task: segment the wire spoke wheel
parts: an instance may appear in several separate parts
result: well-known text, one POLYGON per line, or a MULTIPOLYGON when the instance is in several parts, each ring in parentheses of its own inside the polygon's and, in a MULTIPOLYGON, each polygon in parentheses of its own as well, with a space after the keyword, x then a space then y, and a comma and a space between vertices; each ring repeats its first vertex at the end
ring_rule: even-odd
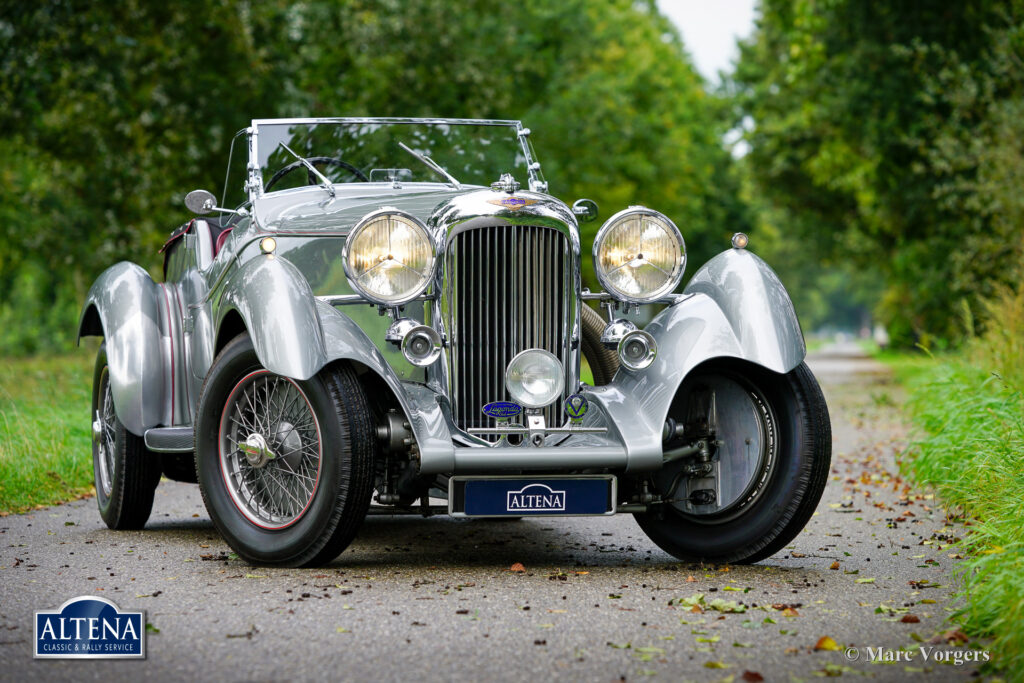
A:
POLYGON ((111 496, 113 489, 113 478, 115 469, 116 437, 116 417, 110 385, 108 368, 104 367, 102 371, 100 388, 101 404, 94 412, 93 433, 97 449, 96 466, 96 483, 105 498, 111 496))
POLYGON ((283 529, 297 522, 307 510, 315 497, 321 476, 323 449, 320 425, 308 398, 296 382, 261 369, 242 378, 230 393, 223 409, 219 434, 220 465, 223 478, 232 500, 247 520, 264 529, 283 529))

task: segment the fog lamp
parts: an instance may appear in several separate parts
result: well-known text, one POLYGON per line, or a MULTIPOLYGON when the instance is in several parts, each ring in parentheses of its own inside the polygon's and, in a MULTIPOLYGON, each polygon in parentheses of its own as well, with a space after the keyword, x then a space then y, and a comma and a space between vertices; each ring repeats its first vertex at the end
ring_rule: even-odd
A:
POLYGON ((632 370, 639 370, 649 367, 657 357, 657 345, 653 337, 647 332, 640 330, 635 330, 625 335, 618 344, 618 352, 622 365, 632 370))
POLYGON ((508 365, 505 375, 506 390, 514 401, 527 408, 542 408, 552 403, 561 395, 564 384, 564 379, 562 366, 558 358, 551 353, 541 349, 528 349, 516 355, 508 365))
POLYGON ((432 364, 439 358, 442 348, 442 341, 438 332, 432 328, 425 325, 419 325, 409 330, 401 340, 401 349, 406 359, 414 365, 423 367, 432 364))

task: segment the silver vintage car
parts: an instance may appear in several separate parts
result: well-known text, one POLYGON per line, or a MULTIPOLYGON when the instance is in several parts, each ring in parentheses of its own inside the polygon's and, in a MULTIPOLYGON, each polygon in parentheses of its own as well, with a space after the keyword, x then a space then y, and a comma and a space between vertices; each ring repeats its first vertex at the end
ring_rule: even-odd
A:
POLYGON ((446 514, 462 517, 602 516, 628 512, 659 547, 683 561, 754 562, 778 552, 804 527, 820 499, 831 464, 829 413, 818 384, 804 363, 805 344, 790 298, 774 272, 749 250, 740 232, 677 293, 687 260, 683 237, 669 216, 635 205, 609 216, 593 240, 593 263, 603 292, 582 289, 579 222, 596 219, 598 208, 590 199, 567 205, 550 194, 525 128, 518 121, 384 118, 253 120, 232 142, 223 197, 198 189, 184 199, 195 217, 173 232, 165 245, 162 283, 137 264, 120 262, 101 274, 86 297, 78 333, 103 337, 95 367, 92 418, 95 485, 101 517, 111 529, 141 528, 149 517, 160 476, 198 483, 212 521, 239 557, 265 565, 304 566, 329 563, 352 541, 367 514, 446 514), (653 319, 639 307, 658 305, 653 319))

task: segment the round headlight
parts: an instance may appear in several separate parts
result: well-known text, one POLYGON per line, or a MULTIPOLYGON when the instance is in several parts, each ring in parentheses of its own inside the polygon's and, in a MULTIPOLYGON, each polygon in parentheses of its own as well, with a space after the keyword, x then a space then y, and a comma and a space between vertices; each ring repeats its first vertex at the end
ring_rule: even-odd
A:
POLYGON ((505 376, 506 388, 514 401, 528 408, 542 408, 552 403, 561 395, 564 384, 562 365, 556 356, 542 349, 528 349, 516 355, 508 365, 505 376))
POLYGON ((343 262, 346 275, 351 285, 366 298, 377 304, 392 306, 404 304, 419 296, 428 286, 435 270, 435 246, 425 226, 413 216, 395 209, 383 209, 369 214, 359 221, 347 237, 343 252, 343 262))
POLYGON ((649 303, 673 291, 681 279, 685 265, 685 245, 679 230, 671 220, 656 211, 640 207, 633 207, 613 215, 599 230, 595 239, 593 253, 595 269, 599 282, 614 298, 631 303, 649 303))

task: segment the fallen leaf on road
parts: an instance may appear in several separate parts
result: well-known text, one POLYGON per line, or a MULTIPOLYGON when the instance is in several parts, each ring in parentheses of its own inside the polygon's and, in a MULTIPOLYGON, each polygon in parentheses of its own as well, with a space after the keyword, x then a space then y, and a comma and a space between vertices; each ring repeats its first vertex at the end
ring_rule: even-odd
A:
POLYGON ((915 615, 911 614, 906 614, 900 619, 901 623, 920 623, 920 618, 915 615))
POLYGON ((510 568, 509 571, 514 572, 525 572, 526 570, 523 564, 519 562, 515 562, 510 568))
POLYGON ((747 683, 759 683, 765 680, 764 679, 763 676, 757 672, 745 670, 740 678, 747 683))
POLYGON ((875 582, 875 578, 859 578, 855 580, 855 583, 860 584, 871 584, 875 582))
POLYGON ((946 642, 956 644, 966 643, 969 641, 969 637, 960 630, 950 630, 931 639, 930 643, 937 643, 946 642))
POLYGON ((800 615, 797 610, 791 607, 787 607, 782 611, 782 615, 786 617, 796 617, 800 615))
POLYGON ((745 613, 747 609, 745 605, 740 605, 735 601, 727 601, 723 599, 713 599, 707 606, 707 608, 718 611, 722 613, 745 613))
POLYGON ((709 661, 704 663, 704 668, 715 669, 724 669, 729 668, 730 665, 724 663, 719 661, 709 661))
POLYGON ((834 639, 828 636, 825 636, 820 638, 814 646, 814 650, 839 651, 840 647, 834 639))
POLYGON ((829 569, 833 570, 837 570, 841 567, 838 561, 835 561, 830 565, 829 569))

